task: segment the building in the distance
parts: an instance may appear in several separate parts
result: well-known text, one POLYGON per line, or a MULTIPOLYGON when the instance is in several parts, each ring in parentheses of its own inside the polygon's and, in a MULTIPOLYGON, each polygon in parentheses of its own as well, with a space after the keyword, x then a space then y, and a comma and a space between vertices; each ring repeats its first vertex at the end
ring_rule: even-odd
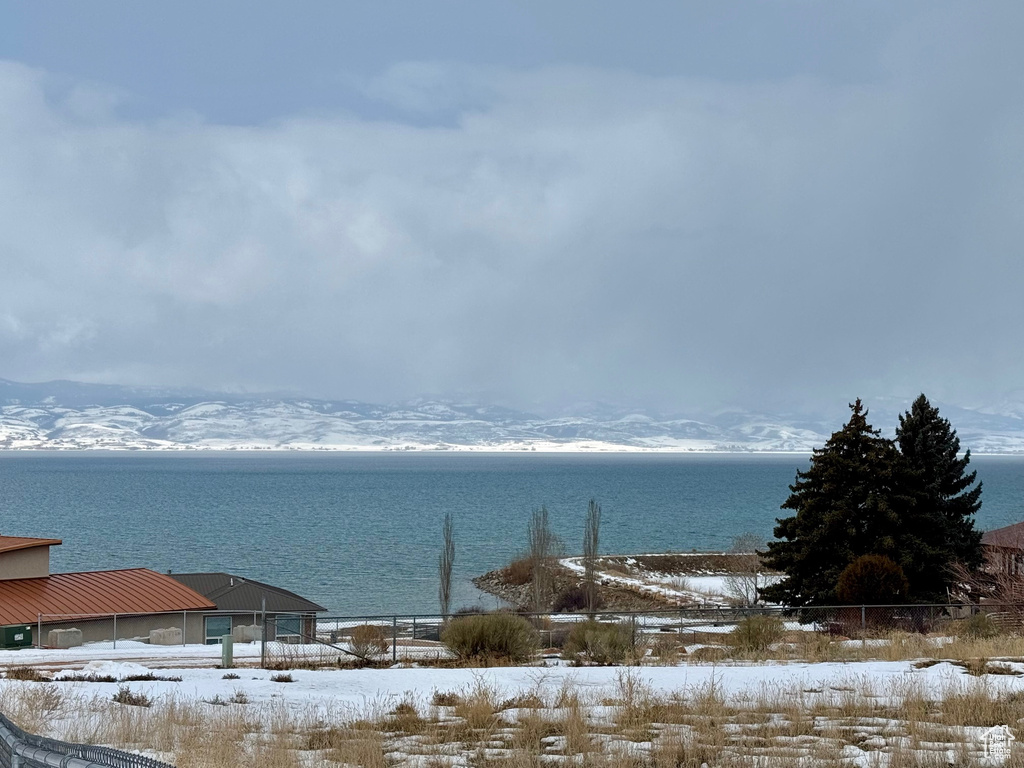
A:
POLYGON ((233 634, 236 640, 247 640, 249 630, 244 628, 258 626, 264 611, 269 620, 266 639, 284 642, 300 642, 303 637, 308 638, 315 636, 317 613, 326 612, 325 608, 294 593, 271 585, 227 573, 171 573, 171 577, 208 599, 216 605, 218 615, 205 617, 206 643, 219 642, 220 635, 233 634))
POLYGON ((982 537, 982 543, 985 554, 985 570, 992 574, 1008 576, 1024 576, 1024 521, 1001 528, 985 532, 982 537))
POLYGON ((154 644, 213 643, 230 634, 240 641, 260 639, 264 605, 276 640, 293 641, 315 632, 315 616, 326 609, 285 590, 227 574, 185 574, 172 576, 143 568, 50 574, 50 547, 63 543, 58 539, 0 536, 0 646, 15 647, 30 645, 66 647, 91 642, 127 640, 154 644))

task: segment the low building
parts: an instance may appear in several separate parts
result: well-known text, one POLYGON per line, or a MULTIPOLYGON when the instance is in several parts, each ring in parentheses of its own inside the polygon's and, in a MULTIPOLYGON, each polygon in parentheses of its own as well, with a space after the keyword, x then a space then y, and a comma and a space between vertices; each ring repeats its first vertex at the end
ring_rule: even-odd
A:
POLYGON ((985 532, 982 537, 982 543, 985 555, 985 570, 991 574, 1015 577, 1024 575, 1024 521, 1009 526, 985 532))
POLYGON ((60 539, 0 536, 0 629, 21 627, 12 637, 25 637, 25 628, 31 626, 32 644, 43 646, 69 646, 92 642, 131 640, 162 644, 219 643, 226 634, 238 641, 254 641, 262 638, 262 616, 268 616, 268 639, 294 643, 315 635, 316 615, 326 609, 291 592, 259 582, 224 573, 166 574, 143 568, 75 573, 50 574, 49 548, 63 544, 60 539))
POLYGON ((265 614, 268 619, 267 639, 282 642, 300 642, 302 637, 315 637, 317 613, 326 612, 325 608, 294 593, 274 586, 228 573, 227 572, 170 574, 172 578, 213 602, 219 613, 204 617, 205 643, 219 642, 222 635, 232 634, 237 642, 258 638, 250 636, 261 624, 261 616, 265 614))
POLYGON ((49 574, 49 548, 61 544, 61 540, 5 536, 0 536, 0 626, 29 625, 33 627, 35 644, 46 644, 51 630, 76 630, 76 643, 131 638, 149 638, 151 630, 178 627, 181 631, 179 638, 186 636, 188 612, 214 610, 215 604, 168 576, 146 569, 136 569, 56 574, 49 574))

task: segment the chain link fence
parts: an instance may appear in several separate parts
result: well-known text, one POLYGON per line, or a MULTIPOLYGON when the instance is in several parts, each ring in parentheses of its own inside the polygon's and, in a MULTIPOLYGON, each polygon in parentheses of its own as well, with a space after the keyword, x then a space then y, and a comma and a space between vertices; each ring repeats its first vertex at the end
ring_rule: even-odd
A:
MULTIPOLYGON (((749 617, 766 616, 779 618, 787 631, 824 634, 839 639, 883 638, 894 633, 955 633, 957 623, 983 613, 995 628, 1007 633, 1024 633, 1024 604, 918 604, 914 605, 779 607, 775 606, 683 608, 663 611, 572 613, 518 613, 536 628, 543 649, 552 654, 563 646, 574 625, 588 621, 628 625, 639 642, 673 633, 681 644, 711 644, 722 641, 749 617)), ((454 658, 442 641, 446 622, 459 619, 435 614, 343 617, 321 617, 304 632, 281 635, 274 619, 268 618, 262 644, 261 665, 272 669, 373 664, 432 663, 454 658)))
MULTIPOLYGON (((196 663, 221 655, 220 650, 198 653, 197 644, 219 645, 227 634, 233 636, 233 661, 245 665, 257 664, 269 668, 436 663, 453 658, 442 641, 445 624, 459 617, 435 614, 316 617, 309 615, 273 616, 184 612, 154 617, 40 615, 34 643, 42 647, 63 648, 79 645, 145 654, 144 648, 155 645, 179 646, 181 660, 194 659, 196 663), (219 615, 224 626, 213 621, 219 615)), ((880 638, 895 632, 929 634, 955 631, 952 624, 982 613, 989 625, 1004 633, 1024 633, 1024 603, 828 606, 792 608, 773 606, 736 607, 720 605, 637 612, 613 611, 590 613, 518 613, 537 629, 543 649, 560 649, 574 625, 591 619, 603 623, 627 623, 641 640, 674 633, 682 644, 695 644, 719 642, 741 622, 753 616, 776 616, 789 632, 810 632, 850 639, 880 638)))
POLYGON ((27 733, 0 713, 0 768, 51 768, 58 765, 64 768, 174 768, 171 765, 141 756, 105 747, 67 743, 27 733))

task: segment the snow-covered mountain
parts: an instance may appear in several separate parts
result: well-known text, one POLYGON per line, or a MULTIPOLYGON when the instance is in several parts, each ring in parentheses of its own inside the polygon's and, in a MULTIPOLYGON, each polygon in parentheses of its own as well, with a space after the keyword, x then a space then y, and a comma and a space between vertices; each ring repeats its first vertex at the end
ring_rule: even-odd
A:
MULTIPOLYGON (((551 418, 494 406, 429 400, 387 405, 348 401, 330 401, 266 395, 251 396, 59 382, 21 384, 0 379, 0 449, 143 449, 466 450, 489 451, 508 450, 808 452, 822 444, 847 416, 841 409, 830 419, 791 414, 765 415, 736 410, 694 418, 647 414, 604 406, 581 407, 577 413, 551 418)), ((1024 453, 1024 414, 1024 408, 1009 407, 968 409, 939 404, 958 431, 963 445, 978 453, 1024 453)), ((891 402, 872 410, 872 421, 889 432, 895 424, 899 412, 910 404, 891 402)))

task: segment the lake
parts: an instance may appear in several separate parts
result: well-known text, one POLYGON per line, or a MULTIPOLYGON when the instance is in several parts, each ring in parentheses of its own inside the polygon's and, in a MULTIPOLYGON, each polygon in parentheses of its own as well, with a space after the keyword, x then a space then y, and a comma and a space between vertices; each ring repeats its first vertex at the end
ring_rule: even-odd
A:
MULTIPOLYGON (((769 537, 796 471, 807 467, 808 457, 795 455, 360 453, 0 453, 0 532, 9 535, 56 537, 65 542, 51 551, 53 572, 139 567, 163 571, 224 571, 290 589, 329 608, 333 615, 437 612, 437 566, 444 512, 454 517, 456 554, 453 606, 495 604, 472 587, 469 579, 506 562, 525 548, 526 524, 533 509, 545 504, 567 553, 579 553, 588 499, 596 498, 602 506, 601 552, 623 553, 725 549, 735 535, 749 531, 769 537)), ((993 528, 1024 519, 1024 457, 974 457, 971 462, 985 486, 978 527, 993 528)))

